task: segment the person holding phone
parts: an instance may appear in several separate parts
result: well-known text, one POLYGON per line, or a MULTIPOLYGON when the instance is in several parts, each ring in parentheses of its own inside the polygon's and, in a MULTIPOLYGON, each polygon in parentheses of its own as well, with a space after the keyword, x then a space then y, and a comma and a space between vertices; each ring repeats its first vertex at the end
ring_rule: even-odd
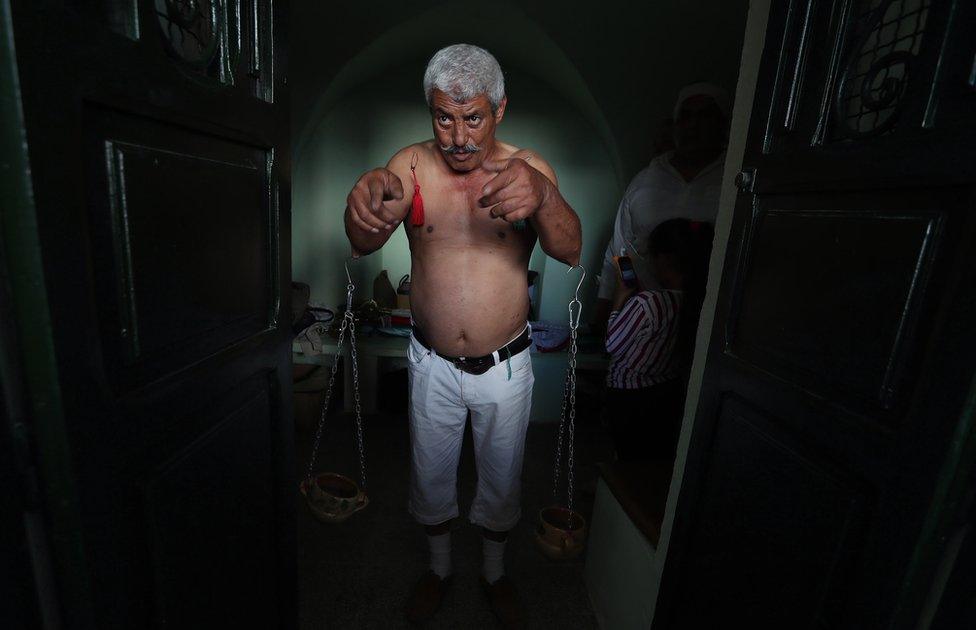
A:
POLYGON ((630 257, 637 277, 644 288, 659 288, 652 274, 646 245, 648 236, 656 226, 667 219, 684 217, 693 220, 714 222, 718 209, 731 100, 725 90, 709 83, 695 83, 681 88, 673 109, 672 148, 656 156, 632 180, 619 204, 610 241, 606 247, 597 300, 590 324, 595 330, 602 331, 612 306, 616 270, 613 258, 623 251, 630 257))
POLYGON ((612 356, 607 377, 605 423, 611 434, 619 460, 673 460, 680 424, 698 320, 704 293, 713 232, 711 224, 680 218, 662 222, 651 233, 648 244, 651 273, 660 288, 644 289, 639 285, 631 260, 625 256, 616 257, 616 282, 605 340, 607 352, 612 356))
POLYGON ((615 263, 620 276, 620 280, 625 287, 631 289, 635 289, 638 285, 638 278, 631 259, 622 252, 620 256, 614 258, 615 263))

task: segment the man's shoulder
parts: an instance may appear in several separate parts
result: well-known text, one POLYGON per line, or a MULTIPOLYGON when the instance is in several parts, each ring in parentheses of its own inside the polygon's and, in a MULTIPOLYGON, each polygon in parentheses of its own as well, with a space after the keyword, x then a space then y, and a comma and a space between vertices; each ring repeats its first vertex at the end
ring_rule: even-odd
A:
POLYGON ((645 179, 650 179, 658 177, 668 173, 671 168, 670 161, 674 154, 673 149, 660 154, 651 159, 647 166, 643 169, 635 176, 635 180, 640 178, 645 179))
POLYGON ((520 148, 509 145, 503 145, 507 148, 511 150, 507 157, 512 158, 518 158, 525 161, 548 178, 558 186, 555 172, 553 168, 537 151, 526 148, 520 148))
POLYGON ((644 194, 649 190, 653 190, 670 185, 673 177, 670 172, 672 168, 669 161, 673 152, 666 152, 655 157, 631 179, 626 191, 625 195, 631 197, 644 194))
POLYGON ((403 180, 410 177, 411 166, 417 166, 420 172, 428 172, 436 156, 434 149, 435 145, 433 139, 405 146, 395 153, 387 163, 386 168, 403 180))
POLYGON ((389 166, 406 166, 408 169, 415 156, 419 161, 433 156, 434 142, 432 139, 412 144, 402 148, 394 154, 388 162, 389 166))
POLYGON ((510 145, 505 145, 510 149, 510 153, 508 157, 522 159, 526 161, 530 164, 537 164, 539 163, 548 164, 544 157, 537 151, 529 148, 521 148, 510 145))
POLYGON ((507 159, 515 157, 523 157, 521 154, 524 150, 514 145, 500 140, 496 138, 494 141, 494 149, 493 157, 496 159, 507 159))
POLYGON ((671 300, 671 294, 676 293, 676 292, 665 289, 644 289, 635 294, 638 297, 645 303, 653 307, 655 307, 664 300, 671 300))
POLYGON ((683 294, 680 290, 664 289, 645 289, 636 294, 642 301, 645 307, 654 313, 659 315, 670 311, 673 312, 683 299, 683 294))

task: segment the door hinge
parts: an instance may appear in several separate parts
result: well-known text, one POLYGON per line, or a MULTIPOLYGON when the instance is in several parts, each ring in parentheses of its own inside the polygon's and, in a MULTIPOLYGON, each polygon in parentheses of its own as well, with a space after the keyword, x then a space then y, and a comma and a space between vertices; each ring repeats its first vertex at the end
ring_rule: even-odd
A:
POLYGON ((741 193, 754 193, 756 184, 757 174, 757 169, 753 168, 748 168, 740 171, 735 178, 735 184, 741 193))

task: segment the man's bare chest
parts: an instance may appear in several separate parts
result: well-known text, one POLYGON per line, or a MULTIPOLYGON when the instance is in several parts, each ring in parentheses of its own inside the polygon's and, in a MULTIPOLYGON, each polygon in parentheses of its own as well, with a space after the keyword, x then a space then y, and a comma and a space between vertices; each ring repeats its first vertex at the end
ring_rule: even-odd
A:
POLYGON ((441 244, 445 246, 485 245, 507 249, 523 250, 534 245, 535 235, 531 227, 527 225, 520 229, 501 219, 492 217, 489 209, 480 205, 483 187, 491 177, 474 178, 462 185, 421 185, 421 194, 423 198, 425 220, 423 225, 415 226, 407 222, 408 235, 414 248, 441 244))

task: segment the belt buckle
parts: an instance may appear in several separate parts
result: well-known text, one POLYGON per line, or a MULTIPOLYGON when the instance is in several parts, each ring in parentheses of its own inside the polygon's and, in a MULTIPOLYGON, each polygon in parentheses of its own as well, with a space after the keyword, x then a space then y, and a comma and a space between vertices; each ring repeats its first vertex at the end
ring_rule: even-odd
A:
POLYGON ((488 363, 471 361, 468 357, 457 357, 453 363, 458 369, 466 373, 474 375, 480 375, 486 372, 492 365, 488 363))

